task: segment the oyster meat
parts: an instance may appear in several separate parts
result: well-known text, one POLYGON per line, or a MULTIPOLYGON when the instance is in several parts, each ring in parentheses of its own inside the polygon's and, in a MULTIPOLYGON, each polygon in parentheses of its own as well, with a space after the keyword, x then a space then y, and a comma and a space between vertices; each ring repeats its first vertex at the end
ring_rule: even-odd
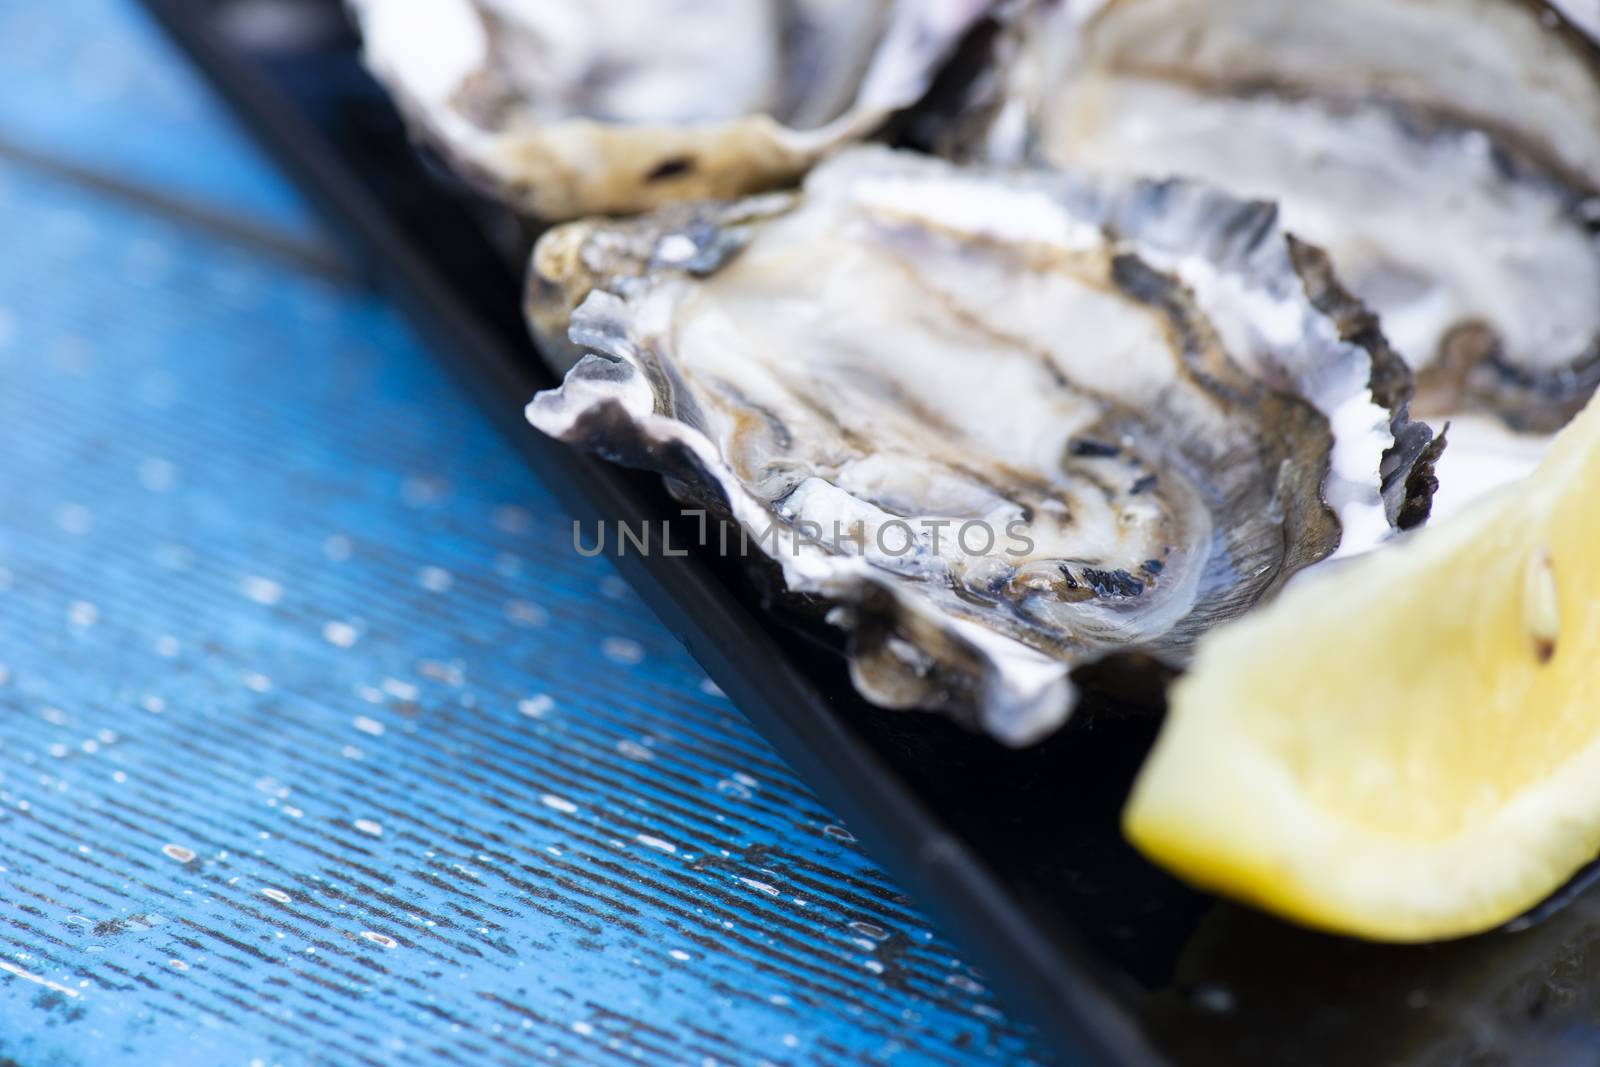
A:
POLYGON ((1570 419, 1600 382, 1600 55, 1593 44, 1542 4, 1520 0, 1073 0, 1033 0, 1018 15, 978 134, 965 151, 998 159, 1034 159, 1108 174, 1197 177, 1280 205, 1285 229, 1327 250, 1340 277, 1377 313, 1393 345, 1417 369, 1417 414, 1452 419, 1451 446, 1440 467, 1441 503, 1448 509, 1532 468, 1550 433, 1570 419))
POLYGON ((863 694, 883 706, 943 709, 1009 743, 1026 744, 1061 724, 1074 702, 1073 667, 1132 649, 1179 664, 1207 626, 1242 613, 1293 574, 1349 543, 1369 543, 1426 515, 1437 440, 1405 414, 1410 377, 1361 307, 1337 286, 1321 253, 1284 236, 1269 205, 1237 200, 1196 182, 1090 181, 1070 174, 959 167, 930 158, 866 147, 847 150, 812 172, 801 192, 670 208, 638 220, 578 222, 549 232, 536 248, 528 301, 537 332, 568 334, 565 384, 532 400, 527 415, 540 430, 624 463, 662 471, 680 496, 731 518, 801 607, 814 606, 850 634, 852 675, 863 694))
POLYGON ((916 102, 970 29, 988 13, 995 0, 427 0, 348 0, 362 29, 366 60, 416 126, 462 172, 525 213, 553 220, 593 213, 629 213, 681 199, 736 196, 790 183, 827 152, 874 133, 896 112, 916 102))

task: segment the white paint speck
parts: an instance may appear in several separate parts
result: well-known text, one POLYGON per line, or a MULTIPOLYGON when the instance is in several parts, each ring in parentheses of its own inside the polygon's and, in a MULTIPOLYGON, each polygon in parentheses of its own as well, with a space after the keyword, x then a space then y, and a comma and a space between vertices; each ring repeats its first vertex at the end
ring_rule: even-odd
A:
POLYGON ((571 1024, 571 1029, 576 1033, 583 1036, 588 1036, 593 1034, 594 1030, 593 1026, 586 1021, 576 1021, 571 1024))
POLYGON ((519 713, 530 718, 542 718, 556 706, 553 698, 546 694, 537 694, 519 701, 517 707, 519 713))
POLYGON ((62 709, 51 706, 42 707, 40 714, 42 719, 54 725, 66 725, 69 720, 68 716, 62 709))
POLYGON ((385 724, 366 716, 358 716, 353 721, 354 727, 359 731, 374 737, 382 736, 385 732, 385 724))
POLYGON ((193 861, 198 854, 192 849, 178 844, 169 843, 162 846, 161 852, 169 858, 180 863, 187 863, 193 861))
POLYGON ((986 991, 981 984, 964 975, 954 974, 946 977, 947 984, 966 993, 973 995, 981 995, 986 991))
POLYGON ((332 535, 323 542, 322 550, 326 558, 334 562, 344 562, 351 558, 353 547, 351 540, 347 537, 342 535, 332 535))
POLYGON ((393 938, 387 935, 371 931, 362 931, 360 935, 363 939, 381 946, 386 949, 394 949, 398 947, 398 942, 393 938))
POLYGON ((268 606, 276 605, 281 601, 283 590, 281 583, 269 578, 251 575, 244 578, 241 585, 243 593, 250 599, 260 604, 268 606))
POLYGON ((770 896, 776 897, 780 895, 780 890, 767 883, 741 876, 739 879, 742 883, 751 888, 770 896))
POLYGON ((269 899, 281 904, 288 904, 292 903, 292 897, 288 893, 276 888, 268 887, 263 887, 260 891, 262 895, 269 899))
POLYGON ((651 848, 668 853, 674 853, 678 850, 674 844, 658 837, 644 834, 640 834, 634 839, 639 843, 651 848))
POLYGON ((70 997, 76 998, 80 995, 78 991, 30 972, 19 966, 0 958, 0 970, 13 975, 24 980, 70 997))
POLYGON ((674 949, 667 952, 670 957, 681 962, 687 962, 692 958, 689 953, 678 949, 674 949))
POLYGON ((247 672, 240 677, 244 685, 253 692, 260 693, 268 692, 271 688, 272 684, 269 677, 259 672, 247 672))
POLYGON ((163 635, 155 641, 154 648, 157 654, 165 658, 175 657, 179 652, 181 648, 180 642, 174 637, 170 635, 163 635))
POLYGON ((506 617, 513 623, 520 626, 537 627, 546 625, 548 621, 548 612, 540 605, 524 600, 510 600, 505 606, 506 617))
POLYGON ((655 754, 648 748, 638 742, 628 739, 617 742, 616 750, 626 757, 641 762, 652 762, 655 758, 655 754))
POLYGON ((337 647, 348 649, 356 643, 360 636, 357 628, 349 623, 341 621, 330 621, 323 624, 322 629, 322 635, 325 641, 337 647))
POLYGON ((559 796, 547 794, 541 796, 541 802, 547 807, 565 814, 575 814, 578 810, 578 805, 559 796))
POLYGON ((352 825, 360 832, 373 836, 382 836, 383 832, 382 826, 379 822, 369 819, 355 819, 352 825))
POLYGON ((382 681, 382 690, 396 699, 404 701, 416 701, 420 695, 420 690, 417 685, 396 678, 388 677, 382 681))
POLYGON ((638 664, 644 660, 644 649, 638 642, 631 639, 618 637, 610 637, 603 640, 601 650, 606 657, 616 663, 629 666, 638 664))
POLYGON ((80 600, 70 603, 68 611, 68 620, 74 626, 86 628, 95 625, 99 620, 100 614, 98 607, 92 603, 80 600))
POLYGON ((436 660, 425 659, 418 661, 417 668, 418 672, 424 676, 451 686, 461 686, 465 680, 464 667, 458 662, 447 663, 436 660))
POLYGON ((453 586, 453 576, 446 570, 436 566, 425 566, 419 570, 417 577, 418 584, 424 589, 431 592, 440 593, 446 592, 453 586))

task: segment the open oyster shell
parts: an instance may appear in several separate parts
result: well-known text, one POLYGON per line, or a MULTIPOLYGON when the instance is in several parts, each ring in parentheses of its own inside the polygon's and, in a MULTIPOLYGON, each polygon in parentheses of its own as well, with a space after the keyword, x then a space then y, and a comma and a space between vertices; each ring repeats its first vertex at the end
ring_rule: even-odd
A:
POLYGON ((967 170, 928 158, 858 147, 817 168, 800 194, 771 194, 729 204, 680 206, 636 221, 578 223, 549 232, 536 249, 529 308, 539 334, 567 333, 566 381, 528 406, 535 427, 620 462, 662 471, 680 495, 733 518, 800 602, 816 604, 851 635, 853 677, 864 695, 885 706, 942 708, 1010 743, 1027 743, 1061 724, 1073 704, 1072 667, 1127 649, 1181 662, 1200 631, 1247 609, 1295 572, 1333 553, 1342 540, 1370 541, 1426 515, 1436 441, 1404 413, 1410 379, 1366 314, 1335 285, 1320 254, 1283 236, 1268 205, 1238 201, 1194 183, 1098 183, 1063 174, 967 170))
POLYGON ((531 215, 556 220, 591 213, 630 213, 682 199, 735 196, 789 184, 826 153, 875 132, 892 114, 918 101, 964 36, 994 6, 992 0, 379 0, 348 0, 362 29, 366 60, 413 122, 459 169, 513 206, 531 215))
POLYGON ((1002 43, 1001 75, 990 82, 977 137, 967 126, 965 152, 1002 160, 1032 159, 1106 174, 1196 177, 1280 205, 1285 229, 1327 250, 1340 277, 1380 317, 1386 335, 1417 370, 1417 414, 1452 418, 1452 446, 1439 472, 1446 505, 1530 470, 1550 432, 1567 422, 1600 383, 1600 52, 1547 6, 1526 0, 1076 0, 1027 0, 1002 43))

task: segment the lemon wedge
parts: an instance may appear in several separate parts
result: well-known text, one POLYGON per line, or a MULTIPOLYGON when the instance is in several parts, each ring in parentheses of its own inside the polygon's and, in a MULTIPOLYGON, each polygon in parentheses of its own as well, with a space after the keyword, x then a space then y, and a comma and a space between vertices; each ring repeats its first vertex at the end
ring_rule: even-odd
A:
POLYGON ((1385 941, 1430 941, 1481 932, 1514 917, 1552 892, 1600 851, 1600 406, 1594 403, 1555 439, 1535 473, 1393 546, 1304 575, 1269 606, 1208 636, 1172 692, 1170 716, 1124 811, 1124 833, 1147 856, 1196 885, 1325 930, 1385 941))

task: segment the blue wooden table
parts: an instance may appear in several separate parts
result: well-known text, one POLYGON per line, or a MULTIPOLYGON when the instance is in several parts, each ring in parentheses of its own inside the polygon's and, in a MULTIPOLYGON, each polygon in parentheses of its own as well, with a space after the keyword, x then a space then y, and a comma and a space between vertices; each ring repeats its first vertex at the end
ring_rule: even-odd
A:
POLYGON ((343 285, 317 225, 132 5, 118 0, 0 0, 0 1063, 22 1065, 393 1063, 1027 1063, 1030 1045, 971 970, 741 718, 608 568, 571 551, 569 522, 381 301, 343 285))

